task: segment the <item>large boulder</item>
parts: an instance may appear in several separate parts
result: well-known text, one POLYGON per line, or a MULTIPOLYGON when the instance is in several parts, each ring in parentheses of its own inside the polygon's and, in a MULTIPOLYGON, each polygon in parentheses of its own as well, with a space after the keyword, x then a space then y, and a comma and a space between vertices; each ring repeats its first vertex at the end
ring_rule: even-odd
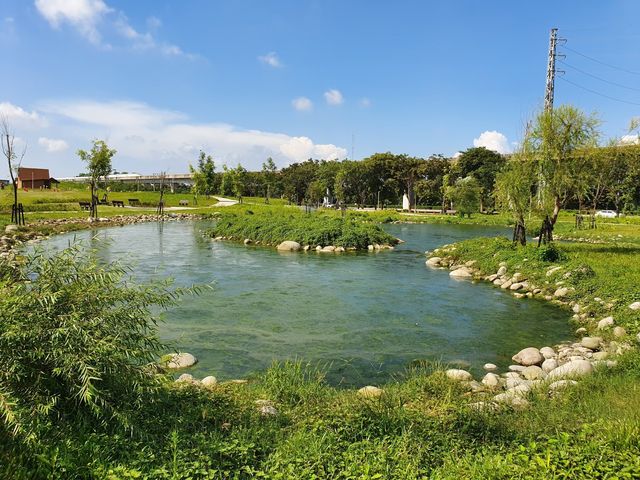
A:
POLYGON ((604 330, 614 325, 615 322, 613 316, 609 316, 602 319, 598 322, 597 328, 600 330, 604 330))
POLYGON ((449 369, 445 371, 445 375, 449 378, 453 380, 464 381, 469 381, 473 380, 473 376, 468 371, 460 369, 449 369))
POLYGON ((543 369, 535 365, 532 365, 527 367, 522 371, 522 375, 525 379, 530 380, 541 380, 545 378, 546 374, 543 369))
POLYGON ((450 272, 450 276, 454 278, 470 278, 472 277, 472 273, 470 271, 467 267, 462 267, 454 270, 450 272))
POLYGON ((300 250, 301 246, 298 242, 292 241, 283 241, 277 246, 277 250, 280 251, 296 251, 300 250))
POLYGON ((602 341, 602 337, 583 337, 580 343, 582 347, 593 350, 597 350, 600 346, 602 341))
POLYGON ((440 263, 442 260, 442 258, 440 257, 432 257, 426 260, 426 265, 430 267, 440 267, 440 263))
POLYGON ((590 374, 594 371, 592 364, 586 360, 574 360, 560 366, 549 372, 548 377, 551 380, 578 377, 590 374))
POLYGON ((533 347, 529 347, 522 350, 512 357, 513 360, 523 366, 538 365, 544 361, 544 357, 537 348, 533 347))
POLYGON ((546 360, 547 359, 553 358, 557 355, 554 349, 550 347, 544 347, 540 349, 540 352, 546 360))
POLYGON ((218 382, 217 381, 216 377, 212 376, 207 376, 201 380, 202 385, 210 388, 216 386, 218 382))
POLYGON ((558 367, 558 365, 557 361, 553 358, 548 358, 543 362, 541 366, 543 371, 547 373, 551 372, 553 370, 558 367))
POLYGON ((198 361, 196 357, 189 353, 176 353, 174 354, 170 354, 166 359, 166 367, 170 369, 180 369, 189 367, 194 365, 198 361))
POLYGON ((499 386, 500 386, 500 377, 497 375, 493 373, 487 373, 483 378, 481 382, 486 386, 491 388, 495 388, 499 386))

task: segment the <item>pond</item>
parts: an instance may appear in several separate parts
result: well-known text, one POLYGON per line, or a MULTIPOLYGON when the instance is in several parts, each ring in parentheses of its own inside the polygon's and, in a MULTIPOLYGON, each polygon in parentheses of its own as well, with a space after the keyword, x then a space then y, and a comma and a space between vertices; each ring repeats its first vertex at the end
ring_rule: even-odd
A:
POLYGON ((282 254, 271 248, 212 241, 203 237, 202 231, 210 225, 206 221, 147 223, 60 235, 43 242, 46 247, 63 248, 75 239, 84 239, 98 249, 104 261, 119 260, 134 264, 136 280, 143 281, 171 276, 179 286, 214 283, 214 290, 183 298, 179 305, 162 314, 160 337, 178 349, 196 354, 200 362, 188 372, 198 377, 214 375, 220 380, 246 377, 269 366, 274 359, 296 358, 326 366, 329 380, 335 384, 354 385, 375 384, 390 380, 414 360, 438 360, 460 363, 478 372, 486 361, 507 366, 511 356, 523 347, 548 345, 565 339, 571 334, 566 313, 537 300, 520 300, 487 284, 451 279, 446 270, 432 270, 425 266, 425 250, 475 236, 509 234, 507 229, 461 225, 386 225, 386 231, 407 241, 392 251, 337 255, 312 253, 282 254))

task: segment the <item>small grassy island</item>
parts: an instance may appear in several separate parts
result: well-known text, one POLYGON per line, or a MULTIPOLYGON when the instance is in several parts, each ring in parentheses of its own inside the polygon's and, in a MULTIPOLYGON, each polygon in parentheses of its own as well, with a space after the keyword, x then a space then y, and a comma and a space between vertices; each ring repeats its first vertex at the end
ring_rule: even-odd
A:
POLYGON ((304 213, 294 208, 277 208, 267 209, 254 206, 250 208, 235 208, 234 212, 222 214, 214 227, 208 233, 213 238, 241 241, 275 246, 287 241, 296 242, 302 246, 315 249, 328 246, 341 247, 346 250, 366 250, 370 246, 391 246, 397 244, 399 240, 386 232, 365 215, 349 213, 342 217, 339 212, 331 211, 304 213))

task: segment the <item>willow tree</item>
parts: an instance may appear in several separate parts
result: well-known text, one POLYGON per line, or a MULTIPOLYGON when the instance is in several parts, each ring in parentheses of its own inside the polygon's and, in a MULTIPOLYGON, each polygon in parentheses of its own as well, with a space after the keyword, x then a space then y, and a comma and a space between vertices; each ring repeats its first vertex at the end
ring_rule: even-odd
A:
POLYGON ((87 152, 81 149, 77 151, 77 155, 87 164, 87 168, 90 180, 91 194, 91 217, 97 220, 98 216, 97 206, 98 204, 98 195, 97 197, 98 184, 101 178, 106 179, 108 175, 112 172, 112 166, 111 159, 116 153, 116 149, 110 149, 104 141, 100 140, 94 140, 91 150, 87 152))
POLYGON ((552 240, 552 232, 564 203, 575 190, 578 170, 585 167, 576 162, 576 151, 596 147, 600 135, 599 128, 600 122, 595 114, 588 115, 572 105, 562 105, 556 109, 539 112, 525 136, 524 149, 535 162, 537 170, 537 204, 544 214, 542 237, 552 240))
POLYGON ((533 187, 536 179, 536 165, 525 153, 516 153, 509 160, 503 169, 496 177, 494 195, 497 205, 510 211, 514 220, 513 242, 526 246, 526 219, 531 209, 533 187))

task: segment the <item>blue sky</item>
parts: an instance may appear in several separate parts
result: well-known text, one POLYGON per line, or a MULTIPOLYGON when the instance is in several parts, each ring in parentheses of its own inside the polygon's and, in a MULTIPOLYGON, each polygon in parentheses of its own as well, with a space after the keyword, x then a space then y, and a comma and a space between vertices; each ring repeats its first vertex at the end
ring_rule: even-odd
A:
MULTIPOLYGON (((623 136, 631 118, 640 114, 640 57, 638 52, 640 1, 451 1, 447 2, 360 0, 221 1, 189 0, 0 0, 0 57, 4 66, 0 79, 0 111, 8 117, 19 140, 28 145, 24 165, 49 167, 54 176, 74 175, 83 169, 75 153, 78 148, 88 148, 92 138, 106 139, 119 153, 114 159, 115 169, 148 173, 166 170, 176 173, 186 171, 201 147, 213 155, 217 163, 256 169, 270 155, 281 166, 308 158, 350 158, 353 141, 355 159, 383 150, 422 156, 438 153, 449 155, 477 144, 507 152, 519 138, 526 120, 541 106, 544 93, 549 29, 555 26, 567 40, 565 76, 556 82, 556 104, 571 103, 600 115, 605 136, 623 136)), ((0 176, 6 177, 6 166, 1 165, 0 176)))

